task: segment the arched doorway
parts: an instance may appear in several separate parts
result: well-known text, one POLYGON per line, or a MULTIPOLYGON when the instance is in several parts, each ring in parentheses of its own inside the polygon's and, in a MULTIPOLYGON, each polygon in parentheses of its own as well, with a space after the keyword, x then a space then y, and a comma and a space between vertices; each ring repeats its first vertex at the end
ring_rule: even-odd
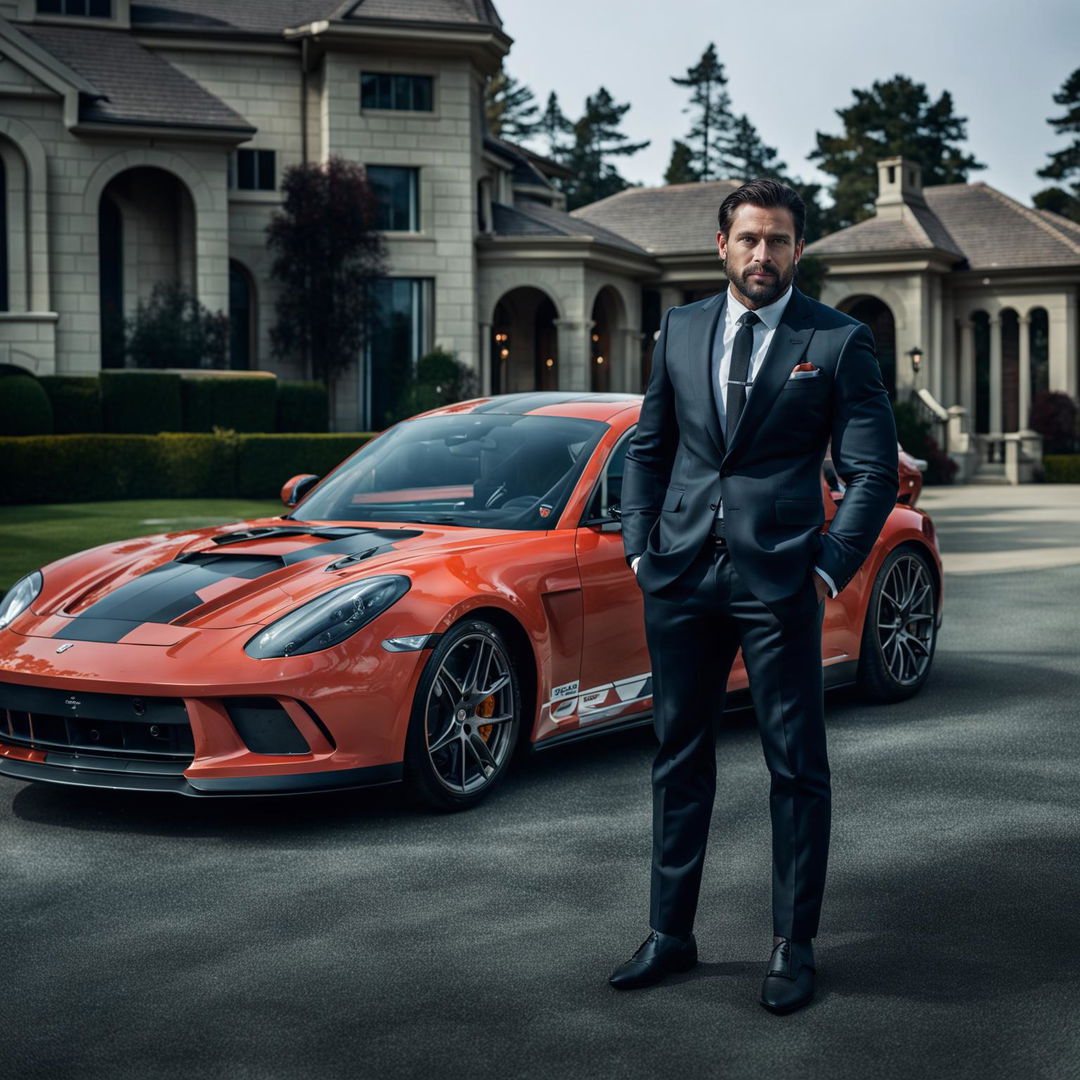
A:
POLYGON ((896 398, 896 343, 895 320, 892 312, 888 305, 876 297, 864 295, 850 298, 839 305, 839 310, 869 326, 873 334, 878 354, 878 360, 885 386, 891 399, 896 398))
POLYGON ((558 389, 557 311, 550 297, 540 289, 530 286, 522 286, 506 293, 496 304, 492 321, 491 360, 491 389, 493 394, 558 389))
POLYGON ((622 303, 615 289, 606 285, 599 291, 593 305, 590 356, 590 389, 595 392, 607 392, 611 390, 614 378, 612 371, 615 361, 615 351, 623 328, 622 303))
MULTIPOLYGON (((1045 308, 1036 307, 1029 314, 1030 378, 1030 400, 1033 404, 1038 394, 1049 390, 1049 332, 1048 313, 1045 308)), ((1030 417, 1023 417, 1024 427, 1029 426, 1030 417)))
POLYGON ((99 250, 99 291, 101 330, 102 367, 124 366, 124 319, 133 315, 139 302, 148 299, 157 284, 178 285, 192 295, 195 290, 195 207, 189 188, 175 175, 158 167, 143 166, 127 169, 112 178, 101 193, 98 209, 99 250))
POLYGON ((990 433, 990 340, 991 330, 989 314, 984 311, 976 311, 971 316, 973 327, 975 371, 975 432, 979 434, 990 433))
POLYGON ((248 270, 236 260, 229 261, 229 368, 234 369, 249 369, 257 366, 256 349, 256 295, 254 279, 248 270))
POLYGON ((1002 374, 1002 395, 1003 431, 1014 432, 1020 429, 1019 402, 1019 361, 1020 327, 1018 313, 1012 309, 1004 309, 1001 316, 1002 374))

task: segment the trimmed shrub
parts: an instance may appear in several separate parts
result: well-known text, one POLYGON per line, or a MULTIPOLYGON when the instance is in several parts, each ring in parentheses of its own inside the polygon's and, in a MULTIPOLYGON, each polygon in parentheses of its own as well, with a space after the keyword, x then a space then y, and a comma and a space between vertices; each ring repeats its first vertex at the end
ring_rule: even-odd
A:
POLYGON ((1057 483, 1080 484, 1080 454, 1070 454, 1066 455, 1046 455, 1043 459, 1043 480, 1047 483, 1057 483))
POLYGON ((271 498, 279 494, 282 484, 292 476, 303 473, 313 473, 322 477, 372 437, 370 433, 317 435, 295 434, 238 437, 238 453, 236 475, 236 496, 248 498, 271 498))
POLYGON ((320 433, 329 431, 329 406, 327 389, 322 383, 301 381, 279 381, 277 385, 277 399, 276 432, 320 433))
POLYGON ((277 403, 276 378, 222 375, 210 377, 183 377, 181 387, 184 432, 210 432, 216 427, 242 432, 268 433, 274 430, 277 403))
POLYGON ((148 301, 139 301, 135 315, 126 322, 126 352, 136 368, 224 368, 227 360, 228 342, 228 317, 222 312, 212 313, 192 294, 176 283, 157 282, 148 301))
POLYGON ((1031 428, 1043 437, 1044 452, 1054 455, 1071 453, 1078 446, 1078 406, 1068 394, 1058 391, 1042 391, 1036 395, 1032 406, 1030 420, 1031 428))
POLYGON ((177 374, 139 371, 103 371, 100 376, 103 423, 106 432, 114 434, 155 434, 162 431, 182 432, 181 378, 177 374))
POLYGON ((40 377, 40 381, 50 400, 53 411, 53 431, 57 434, 86 433, 100 433, 102 429, 102 414, 101 385, 98 376, 75 376, 53 375, 40 377))
POLYGON ((5 464, 5 485, 0 486, 0 504, 100 501, 145 498, 275 497, 288 477, 306 472, 324 475, 370 438, 371 434, 331 435, 239 435, 230 431, 211 434, 196 433, 50 435, 0 438, 0 458, 5 464))
POLYGON ((397 410, 398 415, 407 416, 474 397, 477 392, 477 379, 474 371, 458 359, 456 353, 436 348, 419 359, 415 381, 408 384, 402 391, 397 410))
POLYGON ((27 374, 2 374, 0 378, 0 435, 25 436, 51 433, 53 429, 53 411, 46 391, 37 378, 27 374))

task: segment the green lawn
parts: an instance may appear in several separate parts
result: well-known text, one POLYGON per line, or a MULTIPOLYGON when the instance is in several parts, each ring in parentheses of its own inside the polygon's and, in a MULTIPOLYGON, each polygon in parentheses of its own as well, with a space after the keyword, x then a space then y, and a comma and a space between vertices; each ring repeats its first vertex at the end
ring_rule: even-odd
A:
POLYGON ((285 510, 280 502, 231 499, 177 499, 0 506, 0 596, 23 575, 65 555, 103 543, 144 535, 180 531, 190 528, 280 514, 285 510))

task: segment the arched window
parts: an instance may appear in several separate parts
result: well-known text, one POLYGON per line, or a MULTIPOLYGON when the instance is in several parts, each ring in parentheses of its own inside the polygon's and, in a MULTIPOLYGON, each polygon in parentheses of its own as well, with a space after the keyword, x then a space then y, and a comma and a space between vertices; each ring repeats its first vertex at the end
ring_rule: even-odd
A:
MULTIPOLYGON (((1029 316, 1030 372, 1030 399, 1032 403, 1040 392, 1049 391, 1049 341, 1048 314, 1045 308, 1037 307, 1031 311, 1029 316)), ((1029 418, 1022 418, 1026 424, 1029 418)))
POLYGON ((974 329, 975 393, 975 432, 986 435, 990 430, 990 355, 991 327, 989 314, 984 311, 976 311, 971 316, 974 329))
POLYGON ((844 302, 839 308, 845 313, 869 326, 874 336, 878 359, 883 381, 891 399, 895 400, 897 375, 896 364, 896 342, 895 319, 889 306, 875 296, 858 296, 844 302))
POLYGON ((229 260, 229 368, 234 369, 249 369, 256 366, 255 346, 256 338, 256 324, 255 287, 251 275, 238 261, 229 260))

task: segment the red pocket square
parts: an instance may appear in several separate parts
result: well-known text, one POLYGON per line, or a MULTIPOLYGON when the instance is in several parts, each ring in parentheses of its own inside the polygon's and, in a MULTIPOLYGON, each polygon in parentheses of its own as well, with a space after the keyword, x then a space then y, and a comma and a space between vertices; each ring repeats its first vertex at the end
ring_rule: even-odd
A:
POLYGON ((793 368, 793 372, 804 372, 817 370, 816 366, 812 363, 808 362, 804 362, 797 365, 793 368))

